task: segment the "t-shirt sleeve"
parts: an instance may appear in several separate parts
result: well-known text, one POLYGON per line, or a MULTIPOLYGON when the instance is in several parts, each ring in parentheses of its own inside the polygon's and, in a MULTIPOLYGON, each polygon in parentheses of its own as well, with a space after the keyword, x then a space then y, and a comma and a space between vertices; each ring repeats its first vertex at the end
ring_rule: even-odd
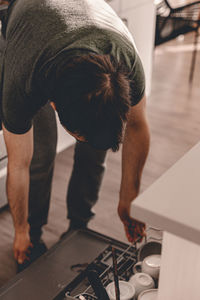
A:
POLYGON ((12 11, 7 25, 6 34, 6 44, 2 63, 3 67, 1 97, 1 119, 6 129, 11 132, 17 134, 23 134, 30 130, 33 118, 40 108, 47 103, 48 99, 43 91, 43 88, 40 83, 38 67, 37 63, 41 52, 41 48, 37 46, 34 36, 35 28, 33 31, 33 25, 30 21, 29 14, 25 14, 26 10, 22 9, 20 10, 21 6, 12 11))
POLYGON ((20 62, 17 64, 12 58, 12 64, 8 54, 4 59, 2 79, 3 81, 1 94, 1 102, 2 100, 1 109, 1 118, 2 122, 7 130, 13 133, 17 134, 21 134, 25 133, 30 130, 32 125, 32 121, 34 116, 37 112, 47 101, 43 99, 42 95, 34 84, 31 79, 31 66, 28 68, 23 68, 23 64, 20 62))
POLYGON ((32 120, 34 113, 30 97, 26 92, 25 87, 26 82, 23 74, 17 74, 17 68, 12 68, 8 62, 7 64, 7 60, 5 57, 4 61, 3 76, 2 93, 1 116, 2 122, 7 130, 13 133, 18 134, 22 134, 26 132, 31 128, 32 124, 32 120))
POLYGON ((145 76, 144 71, 141 60, 137 52, 135 54, 135 58, 131 72, 129 77, 130 79, 131 97, 131 105, 133 106, 139 103, 140 101, 143 97, 145 93, 145 76))
POLYGON ((13 133, 17 134, 21 134, 25 133, 30 130, 30 129, 32 125, 32 119, 33 117, 31 112, 31 108, 26 105, 26 103, 28 104, 27 98, 25 99, 23 94, 16 88, 15 84, 11 85, 11 81, 8 88, 7 83, 3 85, 2 103, 2 107, 1 116, 2 122, 7 130, 13 133))

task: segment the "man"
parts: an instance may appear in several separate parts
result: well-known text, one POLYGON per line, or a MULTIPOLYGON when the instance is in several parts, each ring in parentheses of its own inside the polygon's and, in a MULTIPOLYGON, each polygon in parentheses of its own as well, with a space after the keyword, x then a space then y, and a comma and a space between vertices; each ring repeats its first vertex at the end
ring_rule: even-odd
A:
POLYGON ((129 242, 145 235, 145 225, 130 217, 130 206, 133 199, 138 195, 141 175, 149 147, 149 133, 145 113, 145 89, 143 69, 131 35, 121 20, 107 4, 102 0, 11 0, 3 22, 1 46, 1 118, 8 157, 7 194, 15 229, 14 252, 15 259, 22 267, 26 266, 31 252, 31 261, 40 254, 46 250, 41 238, 42 226, 47 222, 51 185, 56 148, 56 125, 54 109, 58 112, 60 122, 66 130, 77 139, 74 158, 74 164, 67 195, 68 218, 70 219, 70 230, 85 227, 94 214, 91 209, 97 200, 104 169, 106 150, 111 149, 116 152, 123 139, 122 164, 122 175, 118 213, 123 223, 129 242))

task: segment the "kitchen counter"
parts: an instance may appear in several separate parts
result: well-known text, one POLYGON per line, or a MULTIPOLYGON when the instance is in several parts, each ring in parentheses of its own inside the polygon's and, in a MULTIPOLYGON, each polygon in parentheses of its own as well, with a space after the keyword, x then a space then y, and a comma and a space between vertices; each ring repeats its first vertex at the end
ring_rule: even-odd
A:
POLYGON ((164 230, 163 241, 163 245, 159 286, 158 300, 170 300, 174 299, 179 300, 200 300, 199 276, 200 264, 200 203, 199 199, 200 195, 200 185, 199 181, 200 175, 200 143, 199 143, 187 153, 149 188, 134 201, 131 210, 131 215, 137 219, 164 230))
POLYGON ((131 212, 133 216, 150 224, 156 227, 159 227, 176 235, 196 243, 200 245, 200 199, 199 201, 200 193, 200 143, 199 143, 194 147, 163 175, 149 188, 136 199, 133 203, 131 212))

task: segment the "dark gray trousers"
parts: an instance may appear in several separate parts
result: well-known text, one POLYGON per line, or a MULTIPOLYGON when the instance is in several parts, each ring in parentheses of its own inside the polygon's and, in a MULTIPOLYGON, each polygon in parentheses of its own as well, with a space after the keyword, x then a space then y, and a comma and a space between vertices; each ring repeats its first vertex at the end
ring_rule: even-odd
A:
MULTIPOLYGON (((51 188, 56 151, 57 137, 57 129, 55 115, 54 111, 48 103, 38 112, 33 121, 34 131, 34 153, 30 169, 30 182, 29 205, 29 221, 31 228, 31 235, 34 239, 40 236, 42 226, 47 223, 48 213, 50 200, 51 188)), ((67 217, 73 221, 84 222, 88 222, 94 215, 92 209, 98 198, 98 194, 102 180, 105 168, 105 163, 106 151, 97 150, 85 143, 81 143, 77 142, 75 147, 73 168, 68 188, 67 197, 67 206, 68 212, 67 217)))

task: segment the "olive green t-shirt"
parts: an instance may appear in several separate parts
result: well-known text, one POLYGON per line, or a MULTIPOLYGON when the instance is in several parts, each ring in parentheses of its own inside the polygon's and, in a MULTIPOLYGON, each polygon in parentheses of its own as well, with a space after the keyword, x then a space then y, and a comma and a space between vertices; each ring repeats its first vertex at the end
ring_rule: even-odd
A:
POLYGON ((42 106, 46 104, 51 97, 52 89, 52 76, 48 76, 56 65, 56 70, 63 66, 63 59, 68 60, 70 56, 79 55, 83 55, 88 53, 107 54, 113 57, 118 61, 124 64, 129 73, 131 81, 132 105, 137 104, 144 95, 145 83, 143 68, 131 35, 121 19, 116 14, 104 0, 14 0, 10 6, 8 12, 5 36, 5 45, 4 49, 0 51, 1 56, 1 118, 4 125, 8 131, 18 134, 26 133, 31 127, 33 117, 42 106))

